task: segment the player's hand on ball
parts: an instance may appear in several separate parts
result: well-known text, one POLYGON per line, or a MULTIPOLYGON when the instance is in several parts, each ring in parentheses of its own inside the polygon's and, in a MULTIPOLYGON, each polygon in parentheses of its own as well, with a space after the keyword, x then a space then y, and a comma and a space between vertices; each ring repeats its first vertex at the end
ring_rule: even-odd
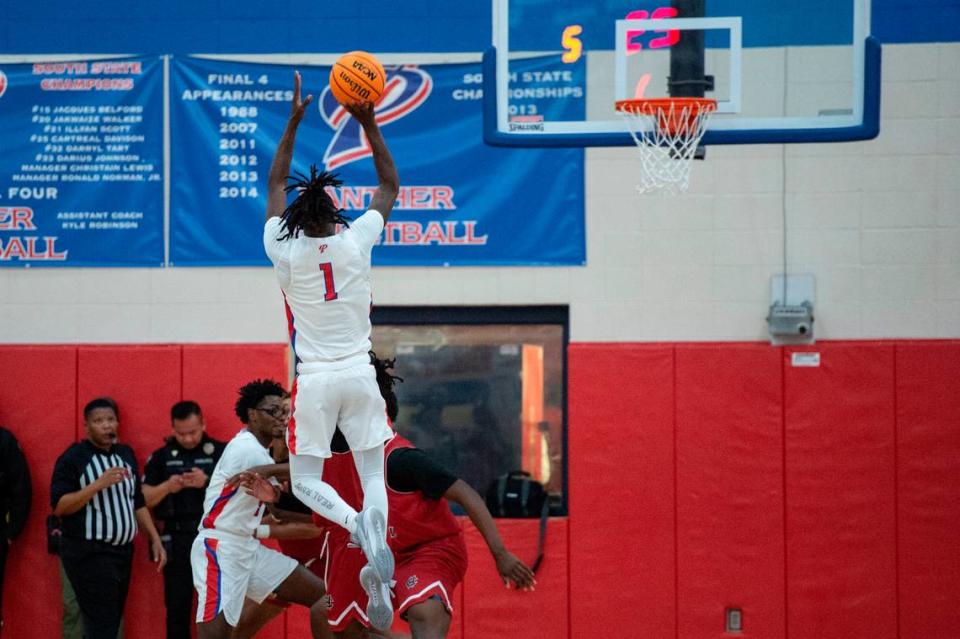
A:
POLYGON ((375 123, 375 105, 371 102, 361 102, 344 105, 344 107, 361 125, 365 125, 375 123))
POLYGON ((301 100, 301 78, 300 73, 296 70, 294 77, 294 83, 293 98, 291 104, 291 112, 290 119, 299 122, 304 116, 307 106, 312 102, 313 96, 309 95, 303 100, 301 100))
POLYGON ((510 588, 511 583, 518 589, 529 591, 535 590, 536 580, 532 570, 518 558, 507 550, 504 550, 496 555, 495 559, 498 571, 507 588, 510 588))

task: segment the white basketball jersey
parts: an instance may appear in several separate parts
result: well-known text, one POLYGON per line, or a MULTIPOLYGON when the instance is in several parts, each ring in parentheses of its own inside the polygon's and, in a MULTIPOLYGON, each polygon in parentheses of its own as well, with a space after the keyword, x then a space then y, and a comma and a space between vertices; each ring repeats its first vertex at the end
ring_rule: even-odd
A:
POLYGON ((262 444, 248 430, 243 429, 227 444, 221 457, 214 469, 205 493, 204 506, 204 514, 199 530, 215 538, 225 534, 229 537, 237 537, 252 538, 255 529, 260 524, 264 508, 260 501, 249 495, 239 486, 229 486, 225 483, 230 477, 256 466, 273 464, 274 462, 262 444))
POLYGON ((383 218, 377 211, 369 210, 337 235, 320 238, 301 236, 280 241, 276 238, 285 233, 279 217, 269 218, 264 227, 264 244, 292 316, 292 343, 297 358, 304 363, 340 362, 353 358, 366 357, 371 347, 370 307, 372 302, 370 277, 372 248, 383 229, 383 218))

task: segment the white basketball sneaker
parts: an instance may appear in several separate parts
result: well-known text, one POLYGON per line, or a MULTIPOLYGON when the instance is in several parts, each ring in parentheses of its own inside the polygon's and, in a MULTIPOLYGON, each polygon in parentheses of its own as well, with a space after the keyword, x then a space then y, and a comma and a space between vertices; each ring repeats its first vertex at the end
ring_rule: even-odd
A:
POLYGON ((386 542, 386 521, 383 513, 373 506, 360 512, 356 522, 356 531, 353 537, 364 553, 370 566, 374 569, 382 582, 388 584, 392 581, 395 566, 393 554, 386 542))

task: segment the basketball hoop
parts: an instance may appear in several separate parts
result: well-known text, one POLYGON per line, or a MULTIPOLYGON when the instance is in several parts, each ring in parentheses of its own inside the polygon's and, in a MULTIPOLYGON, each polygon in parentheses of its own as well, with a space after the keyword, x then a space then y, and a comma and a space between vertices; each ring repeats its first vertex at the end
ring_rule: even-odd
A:
POLYGON ((687 190, 695 151, 706 130, 707 121, 717 107, 716 100, 705 98, 658 98, 620 100, 615 103, 615 108, 625 120, 640 152, 641 160, 641 182, 636 186, 639 193, 659 193, 676 194, 687 190))

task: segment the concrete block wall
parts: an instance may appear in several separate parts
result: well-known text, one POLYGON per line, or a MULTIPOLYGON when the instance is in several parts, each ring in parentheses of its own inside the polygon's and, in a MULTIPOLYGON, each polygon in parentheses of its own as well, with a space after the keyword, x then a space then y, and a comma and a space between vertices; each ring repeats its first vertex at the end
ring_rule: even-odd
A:
MULTIPOLYGON (((573 341, 765 340, 770 276, 783 271, 784 211, 788 271, 816 276, 816 336, 822 339, 959 337, 960 321, 960 43, 885 45, 881 136, 874 141, 848 144, 733 146, 709 148, 708 159, 695 165, 690 192, 679 197, 635 196, 638 164, 633 148, 597 148, 586 150, 587 266, 571 268, 376 268, 374 274, 375 304, 418 305, 570 304, 573 341)), ((281 299, 269 268, 67 269, 0 270, 0 340, 7 343, 268 342, 285 340, 281 299)))

